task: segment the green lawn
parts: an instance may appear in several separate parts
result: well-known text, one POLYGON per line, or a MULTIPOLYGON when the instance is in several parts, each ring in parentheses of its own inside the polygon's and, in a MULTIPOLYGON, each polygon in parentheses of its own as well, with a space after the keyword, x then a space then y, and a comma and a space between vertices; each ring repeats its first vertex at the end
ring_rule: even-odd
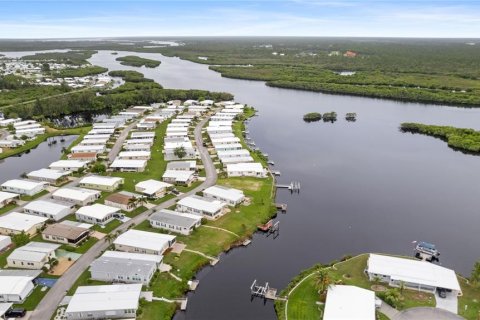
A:
POLYGON ((184 292, 187 288, 187 281, 180 282, 167 273, 158 273, 155 279, 153 279, 151 284, 149 290, 153 291, 154 296, 157 297, 171 298, 174 299, 182 297, 184 292))
POLYGON ((122 224, 122 222, 116 219, 115 219, 111 221, 106 225, 103 228, 99 225, 95 224, 92 228, 92 230, 107 234, 114 230, 115 229, 122 224))
POLYGON ((320 319, 322 314, 321 310, 321 306, 316 304, 319 299, 318 291, 315 287, 315 278, 312 276, 306 280, 301 284, 297 288, 289 297, 288 312, 288 319, 293 320, 313 320, 320 319))
POLYGON ((105 285, 109 283, 107 283, 90 279, 90 272, 86 269, 80 276, 74 284, 69 290, 66 295, 73 295, 78 287, 80 286, 97 285, 105 285))
POLYGON ((42 287, 40 286, 36 286, 34 290, 32 292, 27 298, 24 303, 14 305, 14 307, 19 307, 24 308, 29 311, 34 310, 40 301, 41 301, 48 291, 48 289, 44 291, 42 291, 42 287))
POLYGON ((475 320, 479 319, 480 311, 480 285, 474 286, 466 282, 464 278, 458 278, 462 289, 463 294, 464 295, 458 298, 459 315, 467 319, 471 320, 475 320))
POLYGON ((7 264, 7 258, 14 249, 15 248, 10 248, 10 249, 1 253, 0 254, 0 268, 2 268, 6 266, 7 264))
POLYGON ((24 201, 32 201, 41 197, 49 193, 47 190, 44 190, 32 196, 22 195, 20 197, 21 200, 24 201))
POLYGON ((130 212, 124 212, 124 214, 128 217, 132 218, 148 210, 146 207, 142 206, 141 206, 130 212))
POLYGON ((86 253, 94 244, 98 242, 98 239, 90 236, 88 240, 83 242, 80 246, 76 247, 64 244, 61 247, 61 249, 68 251, 77 253, 82 254, 86 253))
POLYGON ((137 314, 137 319, 152 320, 150 319, 161 320, 168 320, 172 319, 172 316, 175 312, 177 308, 176 304, 163 302, 164 301, 154 301, 152 302, 145 302, 141 309, 141 314, 137 314))
POLYGON ((11 203, 9 204, 8 204, 2 208, 0 208, 0 215, 5 213, 11 210, 12 210, 17 207, 17 205, 12 203, 11 203))

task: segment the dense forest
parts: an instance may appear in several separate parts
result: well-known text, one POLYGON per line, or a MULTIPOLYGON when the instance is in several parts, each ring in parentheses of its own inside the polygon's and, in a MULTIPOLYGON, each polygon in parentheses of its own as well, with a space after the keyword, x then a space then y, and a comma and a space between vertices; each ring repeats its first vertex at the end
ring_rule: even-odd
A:
POLYGON ((162 62, 156 60, 150 59, 142 58, 138 56, 133 56, 129 55, 131 56, 127 56, 116 58, 116 61, 121 61, 121 64, 124 65, 129 66, 140 67, 144 66, 150 68, 154 68, 160 65, 161 63, 162 62))
POLYGON ((145 78, 143 74, 139 72, 135 71, 127 70, 113 70, 108 73, 109 76, 115 77, 119 77, 128 82, 151 82, 154 80, 146 78, 145 78))
POLYGON ((59 78, 72 77, 83 77, 95 75, 107 72, 108 70, 109 69, 98 66, 89 66, 91 65, 80 68, 68 68, 52 72, 52 76, 59 78))
POLYGON ((88 112, 116 112, 132 105, 140 105, 158 102, 165 102, 175 99, 185 100, 190 99, 201 100, 205 99, 220 100, 229 100, 233 99, 232 94, 205 91, 201 90, 184 90, 166 89, 154 82, 127 82, 121 86, 112 90, 107 90, 98 92, 92 89, 84 91, 74 92, 67 95, 57 96, 36 101, 32 103, 3 108, 1 111, 8 117, 16 117, 42 119, 43 118, 53 118, 65 115, 88 112))
POLYGON ((88 64, 87 59, 92 58, 90 57, 98 51, 91 50, 79 50, 75 51, 71 51, 63 52, 58 52, 38 53, 31 55, 24 56, 20 59, 31 61, 54 61, 58 63, 62 63, 74 65, 79 65, 88 64))
POLYGON ((447 142, 449 147, 458 150, 470 153, 480 153, 480 131, 476 131, 472 129, 459 128, 448 126, 444 126, 428 125, 416 123, 401 123, 401 130, 404 132, 408 132, 428 135, 439 138, 447 142))

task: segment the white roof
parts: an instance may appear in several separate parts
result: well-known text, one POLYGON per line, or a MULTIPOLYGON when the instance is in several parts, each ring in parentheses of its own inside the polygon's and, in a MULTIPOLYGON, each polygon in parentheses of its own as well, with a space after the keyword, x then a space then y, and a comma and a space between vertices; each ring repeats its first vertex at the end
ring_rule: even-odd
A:
POLYGON ((219 149, 236 150, 239 150, 243 148, 243 146, 239 143, 222 143, 212 142, 213 145, 216 150, 219 149))
POLYGON ((139 300, 142 288, 142 284, 123 284, 119 285, 89 286, 79 286, 69 303, 65 313, 88 312, 131 309, 137 309, 139 304, 139 300))
POLYGON ((368 261, 368 272, 376 274, 389 275, 393 281, 394 280, 419 284, 435 287, 461 291, 461 289, 456 275, 453 270, 428 262, 388 256, 374 254, 370 254, 368 261))
POLYGON ((123 182, 123 178, 117 177, 113 177, 101 176, 91 175, 93 176, 88 176, 83 178, 80 182, 82 184, 92 184, 96 185, 113 186, 117 183, 121 183, 123 182))
POLYGON ((115 207, 105 205, 96 203, 95 204, 81 207, 75 214, 79 214, 101 220, 105 218, 105 217, 109 215, 120 211, 120 209, 115 207))
POLYGON ((72 150, 70 151, 74 152, 76 151, 81 152, 96 151, 104 151, 105 149, 105 145, 78 145, 70 149, 72 150))
POLYGON ((210 121, 209 123, 209 127, 231 127, 232 125, 232 121, 230 120, 227 120, 223 121, 210 121))
POLYGON ((250 163, 245 163, 227 164, 227 171, 230 172, 244 172, 248 171, 259 172, 263 172, 264 170, 263 166, 259 163, 254 162, 250 163))
POLYGON ((48 220, 47 218, 30 215, 16 212, 11 213, 6 215, 0 216, 0 227, 13 230, 22 231, 27 231, 31 228, 48 220))
POLYGON ((169 246, 167 243, 173 241, 176 237, 172 235, 142 231, 138 230, 130 229, 119 236, 114 242, 114 244, 124 245, 134 247, 157 251, 162 252, 164 248, 169 246))
POLYGON ((119 153, 117 157, 119 158, 136 157, 149 157, 151 153, 150 151, 123 151, 119 153))
POLYGON ((212 143, 215 144, 236 143, 239 143, 240 141, 241 140, 237 137, 224 137, 222 138, 211 138, 212 143))
POLYGON ((323 319, 326 320, 375 320, 375 292, 354 286, 344 285, 333 285, 328 289, 323 319))
POLYGON ((105 251, 102 257, 113 258, 127 259, 141 261, 149 261, 154 262, 158 264, 162 261, 163 257, 159 255, 147 254, 138 253, 134 253, 119 251, 105 251))
POLYGON ((13 199, 19 196, 19 195, 15 193, 5 192, 4 191, 0 191, 0 203, 2 203, 4 201, 13 199))
POLYGON ((194 172, 193 171, 179 170, 166 170, 162 176, 163 178, 174 179, 177 181, 186 181, 190 179, 194 174, 194 172))
POLYGON ((40 178, 53 179, 55 180, 63 177, 72 173, 71 171, 67 171, 43 168, 43 169, 36 170, 31 172, 26 175, 29 177, 33 177, 40 178))
POLYGON ((153 138, 138 138, 136 139, 129 139, 124 142, 127 144, 149 144, 149 145, 153 144, 154 140, 153 138))
POLYGON ((88 189, 80 188, 60 188, 53 193, 54 196, 70 199, 77 201, 84 201, 86 200, 93 195, 102 193, 100 191, 88 189))
POLYGON ((183 147, 186 149, 191 149, 193 148, 192 144, 190 140, 185 140, 181 141, 178 141, 174 142, 170 141, 166 141, 164 144, 164 150, 169 150, 175 149, 179 147, 183 147))
POLYGON ((33 281, 34 277, 30 276, 0 276, 0 295, 8 295, 6 294, 17 295, 22 294, 26 287, 33 281))
POLYGON ((236 150, 216 151, 219 158, 227 157, 232 156, 250 156, 250 152, 248 150, 244 149, 240 149, 236 150))
POLYGON ((47 213, 53 215, 61 214, 63 210, 68 209, 70 209, 71 206, 68 204, 64 204, 57 202, 46 200, 37 200, 31 202, 24 206, 24 209, 30 210, 38 212, 47 213))
POLYGON ((131 160, 127 159, 125 160, 116 158, 110 165, 111 168, 143 168, 146 166, 147 160, 131 160))
POLYGON ((80 145, 105 145, 109 139, 110 138, 98 138, 94 139, 92 138, 88 138, 90 139, 85 139, 80 142, 80 145))
POLYGON ((149 137, 154 138, 155 136, 155 132, 132 132, 131 135, 132 138, 143 137, 149 137))
POLYGON ((108 139, 112 136, 109 134, 94 134, 90 135, 85 135, 83 139, 84 140, 107 139, 108 139))
POLYGON ((58 161, 52 162, 49 167, 52 168, 80 168, 85 167, 88 163, 88 161, 76 160, 60 160, 58 161))
POLYGON ((237 189, 225 187, 223 186, 215 185, 204 190, 203 193, 222 198, 227 199, 231 201, 239 201, 243 199, 244 197, 243 191, 237 189))
POLYGON ((172 185, 164 182, 151 179, 148 180, 144 181, 143 181, 136 184, 135 187, 141 188, 144 190, 141 192, 148 194, 153 194, 157 192, 162 189, 171 187, 172 185))
POLYGON ((44 182, 40 182, 28 180, 18 179, 14 179, 12 180, 8 180, 0 186, 4 187, 15 188, 26 190, 33 190, 39 187, 40 186, 44 186, 45 184, 44 182))
POLYGON ((191 195, 193 196, 186 197, 178 201, 178 205, 188 207, 206 212, 213 213, 217 212, 226 206, 224 202, 217 200, 204 198, 196 195, 191 195))
POLYGON ((219 157, 223 164, 240 163, 252 162, 255 160, 249 155, 245 156, 235 157, 219 157))
POLYGON ((55 244, 43 242, 38 242, 32 241, 23 246, 16 249, 8 256, 8 259, 28 261, 40 262, 44 260, 49 254, 59 248, 60 246, 59 244, 55 244))

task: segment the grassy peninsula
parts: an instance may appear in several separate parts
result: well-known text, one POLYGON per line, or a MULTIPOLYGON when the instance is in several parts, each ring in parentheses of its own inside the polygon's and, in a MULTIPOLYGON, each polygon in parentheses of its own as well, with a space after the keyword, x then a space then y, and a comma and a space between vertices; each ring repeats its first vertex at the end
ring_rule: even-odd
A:
POLYGON ((122 65, 138 67, 140 67, 144 66, 150 68, 154 68, 160 65, 161 63, 160 61, 151 59, 141 58, 143 57, 129 55, 129 56, 120 57, 116 58, 116 61, 120 61, 122 65))
MULTIPOLYGON (((336 261, 328 265, 316 265, 302 272, 294 278, 280 294, 280 296, 288 296, 288 305, 286 309, 286 302, 278 300, 274 303, 278 319, 282 320, 291 319, 318 319, 322 317, 328 285, 335 284, 351 285, 370 290, 376 286, 383 291, 376 291, 377 296, 398 310, 403 310, 415 307, 435 307, 435 299, 432 294, 405 289, 391 288, 383 282, 370 282, 364 272, 369 254, 362 254, 354 257, 345 257, 340 262, 336 261)), ((464 295, 458 298, 458 314, 468 320, 476 320, 480 311, 480 306, 477 299, 480 295, 480 287, 471 283, 465 278, 457 276, 464 295)), ((385 315, 378 313, 379 319, 388 319, 385 315)))
POLYGON ((448 146, 454 149, 469 153, 480 153, 480 131, 476 131, 472 129, 451 127, 452 126, 443 126, 429 125, 417 123, 401 123, 401 130, 404 132, 408 132, 416 134, 422 134, 439 138, 447 142, 448 146))

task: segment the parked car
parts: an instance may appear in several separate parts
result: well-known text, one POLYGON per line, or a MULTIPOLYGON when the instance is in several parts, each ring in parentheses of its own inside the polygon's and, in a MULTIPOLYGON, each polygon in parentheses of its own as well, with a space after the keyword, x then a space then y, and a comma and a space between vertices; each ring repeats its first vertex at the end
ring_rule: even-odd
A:
POLYGON ((447 290, 442 288, 438 288, 437 291, 440 298, 446 298, 447 296, 447 290))
POLYGON ((23 308, 13 308, 9 310, 5 313, 6 318, 21 318, 25 316, 26 314, 26 310, 23 308))

